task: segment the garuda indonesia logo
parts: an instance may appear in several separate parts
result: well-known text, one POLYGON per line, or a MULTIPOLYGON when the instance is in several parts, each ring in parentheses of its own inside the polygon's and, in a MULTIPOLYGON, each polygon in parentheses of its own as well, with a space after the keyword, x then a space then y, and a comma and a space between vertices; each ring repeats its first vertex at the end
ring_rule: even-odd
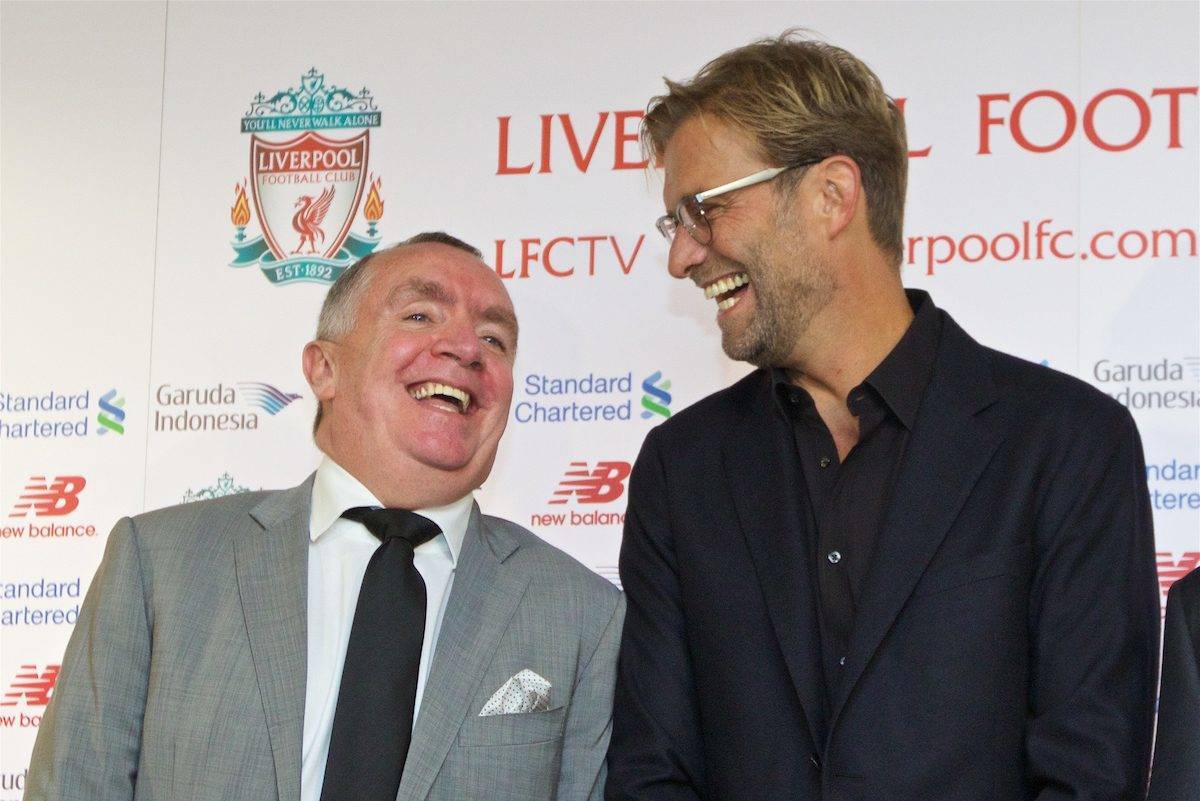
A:
POLYGON ((241 132, 250 134, 250 179, 237 184, 230 218, 236 230, 232 246, 237 256, 230 266, 237 268, 257 265, 272 283, 314 282, 331 283, 354 261, 372 252, 379 242, 376 226, 383 213, 379 178, 368 173, 371 128, 380 126, 381 114, 366 87, 356 94, 325 83, 325 76, 314 68, 300 77, 300 89, 288 88, 267 97, 257 93, 241 122, 241 132), (367 225, 365 236, 350 230, 360 212, 367 225), (262 235, 247 238, 245 229, 256 216, 262 235), (356 131, 347 138, 332 138, 323 131, 356 131))

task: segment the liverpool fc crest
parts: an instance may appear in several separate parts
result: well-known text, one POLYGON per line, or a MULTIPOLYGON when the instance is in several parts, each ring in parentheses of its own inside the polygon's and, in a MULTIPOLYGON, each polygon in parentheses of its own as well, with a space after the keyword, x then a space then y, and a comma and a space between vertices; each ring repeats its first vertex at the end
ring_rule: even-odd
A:
POLYGON ((372 252, 378 243, 377 224, 383 213, 380 179, 368 172, 371 129, 380 126, 381 114, 367 88, 355 93, 325 83, 325 77, 314 68, 300 78, 300 88, 282 90, 269 97, 259 92, 241 121, 241 132, 250 134, 249 178, 236 185, 231 217, 235 230, 233 268, 258 265, 272 283, 283 284, 301 281, 331 283, 354 261, 372 252), (248 239, 244 231, 255 216, 262 234, 248 239), (351 230, 359 213, 368 226, 364 236, 351 230))

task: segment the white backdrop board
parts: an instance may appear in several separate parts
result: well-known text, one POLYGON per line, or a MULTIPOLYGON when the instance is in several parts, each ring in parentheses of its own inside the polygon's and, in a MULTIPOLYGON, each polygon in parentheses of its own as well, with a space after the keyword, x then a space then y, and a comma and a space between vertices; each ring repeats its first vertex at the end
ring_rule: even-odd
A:
POLYGON ((508 285, 522 322, 513 411, 494 473, 477 495, 484 509, 524 524, 614 581, 629 466, 649 428, 747 371, 722 357, 712 304, 665 274, 666 247, 651 225, 662 211, 661 176, 643 163, 636 132, 647 99, 724 50, 801 25, 861 56, 905 105, 911 148, 905 284, 927 290, 980 341, 1088 380, 1130 407, 1143 434, 1164 588, 1200 558, 1200 172, 1197 115, 1200 13, 1195 3, 875 3, 35 4, 2 4, 2 240, 0 248, 0 801, 20 798, 29 752, 77 610, 113 523, 123 514, 239 490, 289 486, 302 480, 318 462, 309 432, 314 405, 298 363, 329 280, 356 256, 424 230, 444 229, 479 246, 508 285), (291 216, 331 191, 320 237, 303 242, 291 216))

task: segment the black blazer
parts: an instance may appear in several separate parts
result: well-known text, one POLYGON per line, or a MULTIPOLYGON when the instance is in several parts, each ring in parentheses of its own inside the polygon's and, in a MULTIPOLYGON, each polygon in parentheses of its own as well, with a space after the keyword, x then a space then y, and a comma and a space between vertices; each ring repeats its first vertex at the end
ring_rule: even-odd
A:
POLYGON ((1132 418, 1121 405, 1079 380, 980 346, 941 311, 943 326, 936 364, 917 416, 887 518, 861 598, 841 683, 828 709, 824 709, 813 581, 806 547, 799 539, 802 490, 785 477, 801 475, 793 440, 772 414, 770 372, 761 369, 661 424, 648 435, 633 471, 620 566, 628 607, 620 659, 606 798, 730 801, 1012 801, 1019 800, 1130 801, 1143 792, 1149 763, 1160 614, 1151 519, 1141 444, 1132 418))
POLYGON ((1148 801, 1195 801, 1200 798, 1200 569, 1196 569, 1173 584, 1168 595, 1164 640, 1163 663, 1154 764, 1148 801))

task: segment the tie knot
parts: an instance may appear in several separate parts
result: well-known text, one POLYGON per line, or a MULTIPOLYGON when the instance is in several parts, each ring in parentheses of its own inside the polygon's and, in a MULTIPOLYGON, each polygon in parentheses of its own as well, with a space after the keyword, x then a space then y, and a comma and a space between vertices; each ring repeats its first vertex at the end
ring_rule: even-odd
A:
POLYGON ((342 517, 362 523, 373 535, 385 543, 392 538, 398 538, 408 543, 413 549, 434 538, 441 533, 439 526, 432 520, 409 510, 371 507, 354 507, 343 512, 342 517))

